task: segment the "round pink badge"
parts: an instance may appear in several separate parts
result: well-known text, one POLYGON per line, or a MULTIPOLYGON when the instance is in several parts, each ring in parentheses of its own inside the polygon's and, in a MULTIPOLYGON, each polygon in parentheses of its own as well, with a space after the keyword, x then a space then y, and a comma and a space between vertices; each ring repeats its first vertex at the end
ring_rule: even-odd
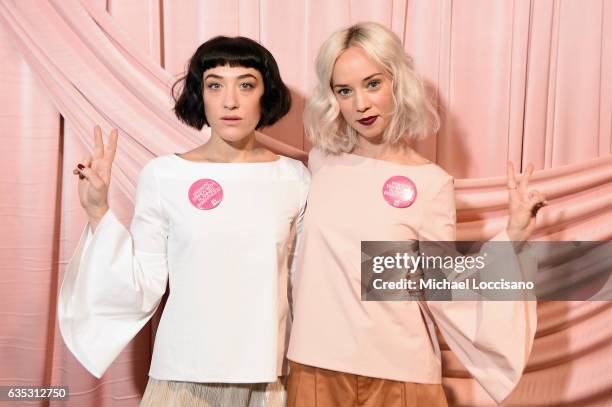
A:
POLYGON ((417 196, 417 190, 413 181, 404 176, 393 176, 386 181, 382 189, 383 197, 387 203, 394 207, 401 208, 406 208, 413 204, 417 196))
POLYGON ((189 190, 188 195, 190 201, 196 208, 204 210, 212 209, 218 206, 222 200, 223 196, 223 190, 219 183, 211 179, 200 179, 192 184, 189 190))

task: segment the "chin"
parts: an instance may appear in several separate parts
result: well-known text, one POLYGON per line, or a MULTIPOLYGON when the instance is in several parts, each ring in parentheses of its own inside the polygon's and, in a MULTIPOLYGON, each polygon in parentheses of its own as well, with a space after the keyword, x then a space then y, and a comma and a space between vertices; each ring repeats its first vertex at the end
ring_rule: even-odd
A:
POLYGON ((380 130, 368 129, 368 131, 359 132, 360 136, 367 140, 369 142, 373 143, 382 142, 384 132, 380 130))
POLYGON ((242 140, 248 137, 252 134, 253 134, 253 130, 248 131, 246 130, 241 130, 235 129, 235 131, 230 131, 217 133, 219 137, 223 140, 227 142, 237 142, 242 140))

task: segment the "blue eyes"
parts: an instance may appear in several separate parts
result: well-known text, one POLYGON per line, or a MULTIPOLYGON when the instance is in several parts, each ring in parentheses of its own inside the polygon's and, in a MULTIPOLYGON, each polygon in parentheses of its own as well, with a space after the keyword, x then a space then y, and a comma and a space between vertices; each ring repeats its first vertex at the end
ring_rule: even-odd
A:
POLYGON ((367 88, 371 89, 375 89, 379 87, 381 82, 380 80, 373 80, 369 82, 368 81, 367 88))
MULTIPOLYGON (((366 88, 368 90, 375 90, 379 88, 381 84, 382 80, 372 80, 367 83, 366 88)), ((340 97, 344 97, 348 96, 352 93, 352 89, 350 88, 340 88, 336 90, 336 92, 340 97)))

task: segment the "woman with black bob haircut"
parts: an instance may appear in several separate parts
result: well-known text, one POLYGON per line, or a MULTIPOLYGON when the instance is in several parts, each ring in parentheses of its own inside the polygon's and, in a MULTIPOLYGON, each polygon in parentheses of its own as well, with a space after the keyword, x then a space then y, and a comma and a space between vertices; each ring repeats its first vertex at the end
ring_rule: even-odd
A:
POLYGON ((140 172, 131 227, 128 231, 116 217, 107 202, 110 174, 117 145, 117 130, 112 130, 105 150, 100 127, 94 129, 95 151, 73 170, 79 177, 79 197, 89 221, 65 274, 58 305, 59 326, 66 344, 83 366, 98 378, 156 311, 169 283, 171 288, 155 338, 148 383, 140 406, 178 406, 279 407, 285 404, 286 349, 290 325, 288 283, 307 198, 311 176, 302 163, 255 145, 255 130, 275 123, 290 110, 290 93, 282 81, 274 58, 262 45, 243 37, 215 37, 200 46, 190 60, 187 74, 173 86, 181 88, 174 110, 180 120, 195 128, 210 127, 210 137, 205 143, 183 154, 167 154, 151 160, 140 172))
POLYGON ((218 36, 200 45, 189 62, 187 74, 174 84, 173 88, 176 104, 174 110, 179 119, 190 126, 199 130, 205 125, 209 125, 204 111, 203 88, 203 73, 207 70, 219 66, 227 65, 231 67, 241 66, 255 69, 262 75, 264 83, 264 93, 261 99, 262 115, 255 129, 260 129, 271 125, 275 123, 288 113, 291 107, 291 96, 289 90, 282 81, 278 67, 274 58, 268 50, 256 42, 246 37, 234 37, 218 36), (184 84, 177 98, 175 89, 180 84, 184 84))

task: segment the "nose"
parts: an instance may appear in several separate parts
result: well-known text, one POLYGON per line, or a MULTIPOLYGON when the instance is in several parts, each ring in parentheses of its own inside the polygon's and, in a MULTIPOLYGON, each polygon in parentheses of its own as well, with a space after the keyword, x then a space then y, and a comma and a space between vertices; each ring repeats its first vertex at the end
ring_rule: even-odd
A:
POLYGON ((358 89, 355 93, 355 97, 354 102, 357 112, 362 113, 366 112, 371 107, 371 103, 369 98, 366 92, 359 90, 358 89))
POLYGON ((224 108, 229 110, 233 110, 239 107, 237 95, 237 90, 232 87, 227 87, 226 90, 224 100, 224 108))

